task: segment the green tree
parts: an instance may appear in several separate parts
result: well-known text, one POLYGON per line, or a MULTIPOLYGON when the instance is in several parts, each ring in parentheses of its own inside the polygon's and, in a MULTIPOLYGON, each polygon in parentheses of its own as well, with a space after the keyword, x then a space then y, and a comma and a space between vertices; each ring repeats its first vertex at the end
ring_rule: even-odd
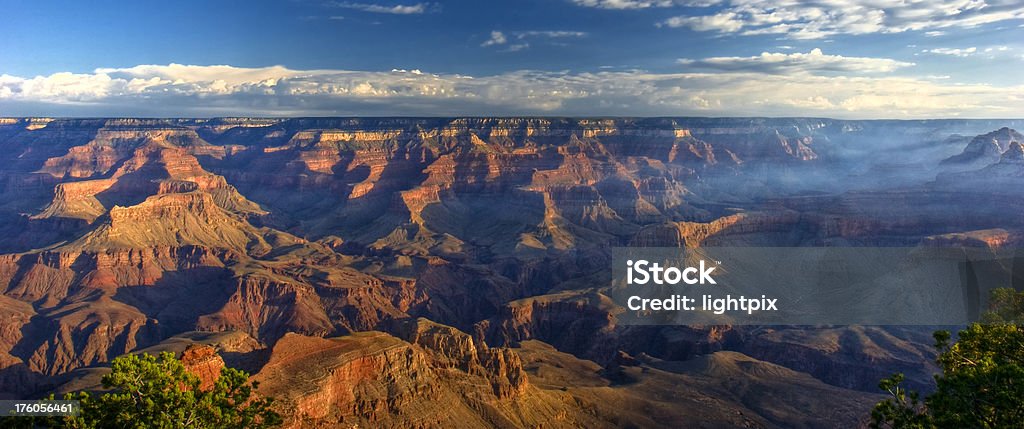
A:
POLYGON ((103 377, 102 385, 111 391, 100 395, 83 392, 65 395, 65 399, 80 400, 81 412, 78 416, 29 420, 21 419, 27 428, 35 426, 82 429, 89 428, 219 428, 232 429, 277 427, 282 421, 281 417, 271 409, 272 399, 259 397, 253 393, 258 384, 248 382, 248 374, 237 369, 223 368, 219 378, 210 390, 200 390, 200 379, 188 371, 172 353, 164 352, 157 356, 147 354, 122 356, 113 360, 111 373, 103 377))
POLYGON ((1024 428, 1024 326, 1020 325, 1024 317, 1024 294, 1011 289, 998 289, 992 292, 990 310, 985 315, 982 323, 974 323, 958 333, 956 342, 952 344, 950 331, 935 331, 936 347, 939 353, 937 361, 942 373, 936 376, 936 390, 922 401, 918 393, 902 389, 903 374, 897 374, 881 381, 880 387, 892 396, 877 404, 872 413, 872 428, 1024 428))

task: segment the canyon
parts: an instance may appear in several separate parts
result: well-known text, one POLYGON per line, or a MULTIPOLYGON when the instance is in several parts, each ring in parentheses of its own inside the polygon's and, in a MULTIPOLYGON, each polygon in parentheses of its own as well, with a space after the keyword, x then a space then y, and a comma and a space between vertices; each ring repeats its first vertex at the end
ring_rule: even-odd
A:
POLYGON ((808 118, 329 118, 99 119, 11 118, 0 123, 0 397, 8 400, 97 387, 105 363, 124 353, 169 350, 181 354, 206 383, 223 364, 246 369, 276 403, 288 427, 567 427, 676 426, 701 421, 709 427, 855 427, 866 423, 881 377, 903 371, 910 387, 929 390, 936 367, 929 328, 873 326, 626 326, 616 323, 621 308, 608 298, 612 246, 954 246, 1013 248, 1024 240, 1024 143, 1021 120, 848 121, 808 118))

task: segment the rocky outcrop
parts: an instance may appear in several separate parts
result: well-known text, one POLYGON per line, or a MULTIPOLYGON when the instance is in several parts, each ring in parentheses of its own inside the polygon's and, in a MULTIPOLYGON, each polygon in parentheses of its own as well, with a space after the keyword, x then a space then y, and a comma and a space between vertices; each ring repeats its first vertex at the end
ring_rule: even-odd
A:
POLYGON ((469 372, 477 371, 480 366, 479 354, 488 349, 485 343, 475 343, 472 337, 452 327, 439 324, 424 318, 417 318, 393 322, 390 330, 395 336, 430 351, 435 354, 434 364, 444 367, 457 368, 469 372))
POLYGON ((220 376, 222 369, 226 367, 224 361, 218 354, 214 347, 206 345, 193 344, 184 350, 179 358, 187 371, 197 376, 200 381, 200 389, 205 390, 209 390, 213 388, 220 376))
MULTIPOLYGON (((115 165, 119 165, 108 177, 75 182, 60 183, 56 186, 54 198, 48 206, 33 218, 40 219, 59 217, 84 219, 91 222, 118 204, 126 205, 138 202, 148 196, 163 194, 202 191, 209 193, 223 209, 240 214, 263 214, 259 206, 243 197, 221 177, 205 171, 194 156, 172 142, 185 143, 159 130, 149 132, 143 131, 119 132, 128 134, 127 143, 120 143, 121 153, 111 154, 102 166, 98 166, 93 163, 86 166, 79 166, 77 153, 69 160, 59 159, 47 161, 54 164, 42 171, 56 177, 89 177, 106 175, 115 165), (58 171, 55 166, 71 163, 64 171, 58 171)), ((74 148, 95 147, 108 148, 95 140, 87 145, 74 148)), ((192 131, 187 137, 198 140, 198 136, 192 131)), ((115 139, 110 136, 103 136, 108 140, 115 139)))
POLYGON ((253 275, 237 280, 237 285, 223 306, 210 314, 200 316, 195 325, 202 330, 216 331, 237 330, 245 332, 271 345, 287 333, 293 332, 324 337, 337 331, 325 312, 313 288, 304 284, 277 281, 263 276, 253 275))
POLYGON ((499 399, 506 399, 518 397, 527 391, 529 384, 519 356, 513 351, 507 348, 489 348, 484 341, 475 342, 471 336, 452 327, 441 325, 423 318, 396 322, 393 329, 397 336, 428 351, 432 357, 431 362, 434 367, 457 368, 468 373, 481 375, 490 381, 495 396, 499 399))
POLYGON ((319 422, 378 422, 390 416, 416 412, 413 404, 438 395, 437 376, 430 367, 425 355, 407 343, 386 334, 369 332, 333 339, 304 337, 289 333, 277 343, 269 361, 254 379, 260 383, 260 393, 277 398, 279 406, 291 416, 292 428, 319 422))
POLYGON ((741 241, 744 235, 751 235, 793 231, 801 220, 799 213, 794 211, 779 211, 762 213, 742 213, 722 217, 710 222, 672 222, 645 226, 631 238, 630 247, 695 247, 720 245, 724 243, 735 243, 741 241))
POLYGON ((249 248, 256 250, 269 247, 262 238, 262 234, 246 222, 228 213, 218 206, 211 194, 200 192, 190 192, 181 194, 164 194, 150 197, 139 204, 128 207, 115 206, 109 210, 109 218, 88 234, 70 245, 91 249, 126 248, 144 248, 154 246, 175 246, 192 245, 241 251, 249 248))
POLYGON ((614 330, 616 306, 608 298, 596 293, 579 293, 573 292, 528 298, 512 302, 500 309, 494 318, 480 322, 475 327, 476 336, 494 344, 515 345, 522 341, 536 339, 552 344, 562 350, 581 356, 597 359, 611 354, 615 350, 610 350, 614 345, 605 341, 614 330))
POLYGON ((336 338, 314 338, 288 334, 280 340, 271 353, 268 362, 252 379, 260 383, 259 393, 275 397, 277 407, 286 416, 286 427, 344 427, 352 425, 382 427, 424 427, 447 426, 472 427, 519 426, 572 426, 571 422, 590 421, 568 396, 552 394, 529 384, 522 360, 515 351, 508 349, 473 348, 473 339, 452 328, 419 319, 395 324, 392 329, 419 342, 411 343, 381 332, 363 332, 336 338))

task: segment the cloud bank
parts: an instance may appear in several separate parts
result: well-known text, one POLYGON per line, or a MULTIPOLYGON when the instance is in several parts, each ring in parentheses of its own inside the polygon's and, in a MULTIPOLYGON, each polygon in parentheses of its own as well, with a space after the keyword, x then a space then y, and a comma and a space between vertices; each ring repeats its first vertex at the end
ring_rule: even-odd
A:
MULTIPOLYGON (((940 30, 952 28, 968 28, 1001 21, 1024 19, 1024 4, 1017 0, 780 0, 709 0, 707 4, 719 7, 701 10, 663 20, 658 26, 677 28, 682 27, 697 31, 744 35, 777 35, 795 39, 817 39, 839 34, 854 35, 928 30, 932 34, 942 34, 940 30)), ((577 0, 576 4, 598 7, 606 3, 646 3, 641 1, 577 0)), ((645 2, 653 5, 666 2, 645 2)))
POLYGON ((681 59, 677 61, 691 69, 713 70, 730 72, 745 71, 775 74, 787 73, 838 72, 875 73, 890 72, 900 68, 913 66, 913 63, 883 58, 859 57, 846 57, 839 55, 825 55, 821 49, 816 48, 807 53, 793 53, 789 54, 764 52, 758 56, 748 57, 715 57, 698 60, 690 59, 681 59))
POLYGON ((932 78, 874 76, 869 73, 905 66, 891 60, 833 56, 814 51, 807 54, 767 54, 757 57, 729 57, 695 60, 691 63, 726 71, 714 72, 651 73, 642 71, 570 72, 517 71, 487 76, 472 76, 404 71, 294 70, 283 67, 244 68, 228 66, 144 65, 127 68, 100 68, 91 73, 55 73, 47 76, 25 77, 0 75, 0 113, 9 116, 49 115, 90 116, 399 115, 422 116, 502 115, 641 116, 703 115, 710 116, 820 116, 858 118, 1019 117, 1024 99, 1024 86, 996 86, 981 84, 955 84, 932 78), (820 72, 866 72, 839 76, 820 72), (779 73, 787 69, 801 69, 801 73, 779 73))

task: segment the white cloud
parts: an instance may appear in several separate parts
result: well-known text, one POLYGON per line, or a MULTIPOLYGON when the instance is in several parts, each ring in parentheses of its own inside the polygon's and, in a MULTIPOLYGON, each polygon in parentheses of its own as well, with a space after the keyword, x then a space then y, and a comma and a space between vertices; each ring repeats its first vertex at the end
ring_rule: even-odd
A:
POLYGON ((276 79, 293 77, 305 74, 321 74, 327 72, 321 71, 298 71, 290 70, 282 66, 276 66, 257 68, 244 68, 225 65, 211 65, 207 66, 185 65, 172 63, 168 65, 139 65, 128 68, 99 68, 94 71, 95 76, 109 76, 116 79, 125 79, 131 81, 150 79, 157 79, 162 83, 173 85, 185 84, 191 82, 212 82, 221 81, 228 85, 237 85, 261 81, 267 79, 276 79))
POLYGON ((971 47, 967 48, 941 48, 925 49, 920 52, 942 55, 954 56, 959 57, 966 57, 970 56, 974 54, 978 51, 976 47, 971 47))
POLYGON ((734 12, 724 12, 713 15, 703 16, 683 16, 670 18, 659 24, 659 26, 678 27, 688 27, 697 31, 709 31, 734 32, 744 28, 745 24, 740 15, 734 12))
POLYGON ((701 7, 707 7, 719 3, 719 0, 571 0, 576 4, 581 6, 605 9, 642 9, 655 7, 660 8, 678 6, 701 7))
POLYGON ((553 38, 579 38, 586 37, 589 33, 577 31, 522 31, 514 33, 518 39, 522 39, 534 37, 553 38))
POLYGON ((923 49, 920 53, 960 57, 982 57, 990 60, 1011 58, 1009 59, 1014 59, 1013 50, 1008 46, 1000 45, 981 48, 976 47, 958 48, 941 48, 923 49))
POLYGON ((660 22, 659 26, 689 28, 696 31, 709 31, 727 34, 754 35, 774 34, 796 39, 817 39, 839 34, 899 33, 909 31, 927 31, 927 35, 940 35, 945 28, 969 28, 990 23, 1024 18, 1024 4, 1017 0, 788 0, 724 0, 725 7, 712 14, 693 14, 674 17, 660 22))
POLYGON ((691 69, 723 71, 729 72, 742 71, 777 74, 784 73, 840 72, 855 73, 875 73, 890 72, 900 68, 912 66, 913 63, 884 58, 860 57, 846 57, 839 55, 825 55, 820 49, 816 48, 807 53, 773 53, 765 52, 757 56, 747 57, 714 57, 697 60, 691 59, 681 59, 677 61, 691 69))
POLYGON ((420 3, 405 5, 382 5, 371 3, 363 3, 343 1, 341 2, 333 2, 329 5, 336 7, 359 10, 365 12, 404 15, 415 14, 421 14, 426 13, 431 6, 431 3, 420 3))
MULTIPOLYGON (((530 44, 523 40, 540 38, 549 39, 581 38, 588 36, 588 32, 558 30, 547 30, 543 31, 519 31, 511 33, 512 37, 523 42, 507 46, 502 52, 514 52, 523 50, 529 48, 530 44)), ((508 43, 509 37, 503 32, 495 30, 491 32, 490 38, 481 44, 482 47, 496 46, 508 43)))
MULTIPOLYGON (((160 116, 299 115, 523 115, 636 116, 691 115, 826 116, 846 118, 997 117, 1019 116, 1024 96, 1024 85, 1004 86, 959 83, 925 77, 860 77, 794 73, 769 74, 742 69, 730 72, 649 73, 641 71, 605 71, 593 73, 518 71, 486 76, 471 76, 398 70, 383 72, 338 70, 293 70, 282 67, 246 68, 223 66, 144 65, 120 69, 101 69, 85 74, 59 73, 28 78, 0 74, 0 108, 6 115, 160 116)), ((869 61, 853 68, 873 70, 880 66, 869 61)), ((787 55, 782 62, 795 62, 787 55)))
POLYGON ((492 31, 489 39, 482 43, 481 46, 484 47, 497 45, 501 45, 507 43, 507 38, 502 31, 492 31))

